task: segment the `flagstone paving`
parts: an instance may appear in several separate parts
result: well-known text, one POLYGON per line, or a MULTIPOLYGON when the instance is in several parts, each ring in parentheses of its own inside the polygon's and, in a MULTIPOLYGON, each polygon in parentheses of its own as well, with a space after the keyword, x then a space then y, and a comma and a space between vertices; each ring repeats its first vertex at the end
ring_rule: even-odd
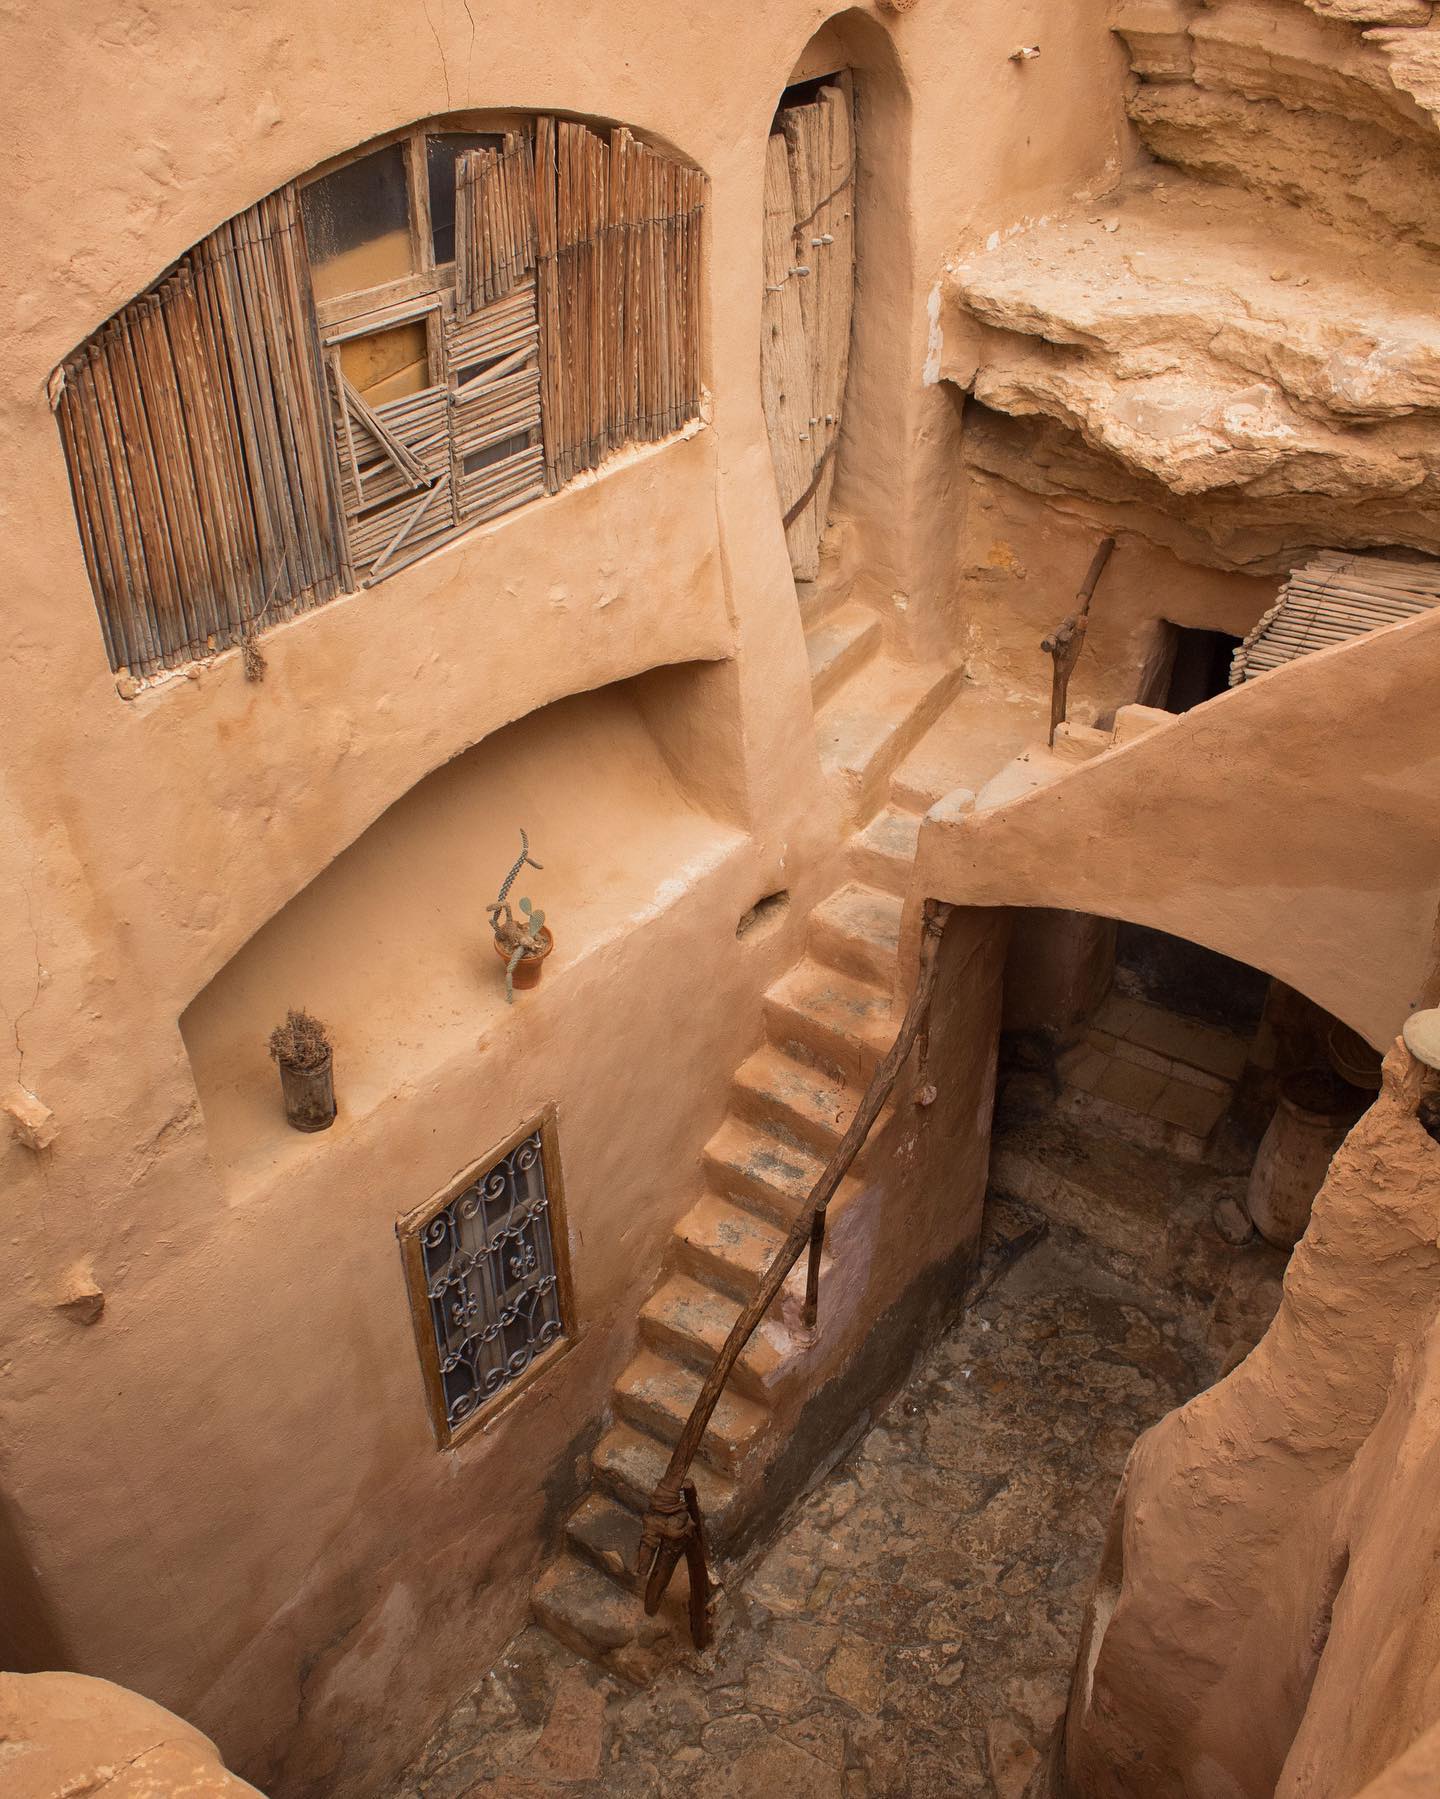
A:
MULTIPOLYGON (((1216 1376, 1224 1345, 1214 1339, 1215 1294, 1195 1291, 1187 1264, 1167 1288, 1152 1268, 1057 1223, 925 1355, 890 1410, 821 1485, 798 1504, 781 1535, 720 1604, 715 1644, 639 1692, 575 1657, 533 1626, 516 1638, 496 1668, 450 1713, 392 1799, 544 1799, 600 1793, 650 1799, 859 1799, 865 1795, 1021 1799, 1062 1707, 1082 1613, 1118 1478, 1137 1434, 1216 1376)), ((1230 1251, 1222 1283, 1247 1289, 1246 1326, 1257 1334, 1278 1296, 1279 1261, 1261 1245, 1230 1251)), ((997 1198, 993 1209, 1024 1218, 1025 1211, 997 1198)))

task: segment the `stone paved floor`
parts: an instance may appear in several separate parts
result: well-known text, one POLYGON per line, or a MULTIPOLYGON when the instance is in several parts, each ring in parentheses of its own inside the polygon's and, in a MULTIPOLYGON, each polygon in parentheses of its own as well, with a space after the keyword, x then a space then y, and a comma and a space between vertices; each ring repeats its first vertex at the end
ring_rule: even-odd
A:
MULTIPOLYGON (((577 1659, 534 1627, 519 1636, 495 1670, 452 1712, 392 1799, 543 1799, 552 1795, 698 1796, 702 1799, 854 1799, 867 1794, 1019 1799, 1063 1701, 1083 1606, 1118 1477, 1136 1434, 1214 1377, 1217 1357, 1191 1290, 1166 1287, 1121 1255, 1056 1224, 927 1355, 888 1413, 826 1481, 798 1505, 784 1533, 722 1605, 714 1647, 638 1693, 577 1659)), ((1260 1249, 1256 1269, 1268 1288, 1277 1274, 1260 1249)))

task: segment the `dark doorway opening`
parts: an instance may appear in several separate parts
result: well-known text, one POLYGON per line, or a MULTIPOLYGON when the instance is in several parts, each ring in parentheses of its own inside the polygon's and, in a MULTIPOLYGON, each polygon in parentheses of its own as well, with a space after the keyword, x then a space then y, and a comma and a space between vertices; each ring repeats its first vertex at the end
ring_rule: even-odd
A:
POLYGON ((1259 1025, 1270 983, 1263 972, 1190 941, 1148 927, 1121 922, 1116 935, 1116 985, 1123 993, 1173 1013, 1250 1037, 1259 1025))
POLYGON ((1222 632, 1169 625, 1174 651, 1164 708, 1175 713, 1182 713, 1228 690, 1232 657, 1241 640, 1222 632))

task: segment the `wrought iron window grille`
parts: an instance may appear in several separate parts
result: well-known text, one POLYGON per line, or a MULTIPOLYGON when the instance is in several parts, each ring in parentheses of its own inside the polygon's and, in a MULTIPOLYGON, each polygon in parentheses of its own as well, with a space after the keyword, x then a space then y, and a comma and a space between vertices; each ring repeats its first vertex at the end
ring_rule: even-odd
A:
POLYGON ((554 1115, 550 1110, 397 1225, 419 1353, 438 1446, 452 1446, 568 1344, 572 1318, 554 1115))

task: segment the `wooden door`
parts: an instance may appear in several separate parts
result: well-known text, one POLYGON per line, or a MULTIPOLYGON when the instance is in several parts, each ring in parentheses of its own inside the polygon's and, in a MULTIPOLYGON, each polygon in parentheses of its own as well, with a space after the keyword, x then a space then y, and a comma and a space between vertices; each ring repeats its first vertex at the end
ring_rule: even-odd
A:
POLYGON ((819 566, 819 543, 827 521, 848 365, 854 281, 854 145, 849 98, 839 87, 827 86, 809 103, 781 109, 767 146, 764 217, 765 290, 762 317, 762 392, 778 489, 795 580, 815 580, 819 566))

